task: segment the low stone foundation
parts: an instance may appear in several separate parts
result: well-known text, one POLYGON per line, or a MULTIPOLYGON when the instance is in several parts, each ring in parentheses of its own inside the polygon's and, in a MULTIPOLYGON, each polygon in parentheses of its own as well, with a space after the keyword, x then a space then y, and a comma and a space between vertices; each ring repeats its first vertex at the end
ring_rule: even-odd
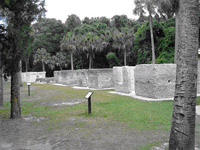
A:
POLYGON ((22 81, 23 82, 35 82, 37 78, 45 78, 46 76, 46 72, 23 72, 21 73, 22 81))
POLYGON ((86 87, 98 89, 109 88, 113 88, 113 69, 107 68, 109 69, 89 69, 75 70, 71 70, 55 71, 54 74, 54 78, 56 83, 59 83, 69 85, 74 85, 82 87, 86 87))
POLYGON ((127 93, 127 94, 131 93, 135 93, 135 80, 134 73, 135 67, 131 66, 125 66, 121 67, 114 67, 113 70, 114 86, 115 91, 118 92, 127 93))
POLYGON ((176 65, 174 64, 140 64, 142 65, 137 65, 135 69, 135 91, 136 95, 151 98, 157 98, 155 99, 164 98, 170 98, 174 96, 175 87, 176 69, 176 65))

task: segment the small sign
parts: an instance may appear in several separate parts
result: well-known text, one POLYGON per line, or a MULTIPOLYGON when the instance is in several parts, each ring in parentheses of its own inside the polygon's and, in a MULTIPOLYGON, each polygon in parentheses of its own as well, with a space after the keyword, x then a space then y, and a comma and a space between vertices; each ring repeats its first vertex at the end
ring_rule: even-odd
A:
POLYGON ((87 100, 90 96, 91 98, 91 95, 94 93, 90 91, 90 92, 87 93, 85 97, 87 100))
POLYGON ((27 85, 31 85, 31 83, 27 83, 27 85))

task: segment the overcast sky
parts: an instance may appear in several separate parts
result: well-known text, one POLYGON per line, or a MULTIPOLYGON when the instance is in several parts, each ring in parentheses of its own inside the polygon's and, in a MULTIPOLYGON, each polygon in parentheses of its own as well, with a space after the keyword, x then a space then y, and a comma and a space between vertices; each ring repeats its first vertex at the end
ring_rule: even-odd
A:
POLYGON ((128 16, 128 18, 132 18, 133 19, 137 17, 133 15, 134 1, 135 0, 46 0, 46 7, 47 11, 46 16, 48 18, 55 18, 64 22, 69 15, 74 14, 75 14, 80 17, 82 21, 86 16, 90 18, 93 17, 99 17, 106 16, 107 18, 111 18, 115 15, 120 15, 124 14, 128 16))

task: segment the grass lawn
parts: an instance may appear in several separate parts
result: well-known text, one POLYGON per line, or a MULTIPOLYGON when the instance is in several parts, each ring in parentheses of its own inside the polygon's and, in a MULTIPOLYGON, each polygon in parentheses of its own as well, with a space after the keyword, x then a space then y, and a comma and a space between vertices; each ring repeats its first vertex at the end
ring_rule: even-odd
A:
MULTIPOLYGON (((90 90, 74 89, 70 87, 54 86, 53 85, 33 84, 31 87, 31 95, 29 98, 26 94, 21 96, 22 100, 21 99, 22 113, 24 115, 29 114, 33 114, 34 116, 41 117, 49 118, 49 121, 53 124, 56 122, 57 125, 68 117, 72 116, 93 117, 101 117, 125 123, 131 128, 139 130, 147 130, 160 129, 169 130, 171 123, 172 105, 172 101, 153 102, 143 101, 128 97, 116 95, 108 93, 108 90, 96 90, 92 96, 92 114, 88 115, 87 112, 87 102, 69 107, 70 106, 53 107, 50 103, 54 103, 68 99, 84 99, 85 94, 90 90), (48 95, 45 94, 46 92, 54 90, 56 91, 48 95), (45 102, 50 105, 40 105, 45 102)), ((10 106, 9 102, 4 102, 5 109, 0 110, 1 115, 3 113, 5 117, 9 115, 10 106)), ((23 88, 22 93, 23 91, 25 94, 26 88, 23 88)))
MULTIPOLYGON (((95 90, 92 96, 92 114, 88 115, 87 99, 83 98, 89 90, 77 89, 73 89, 72 87, 56 86, 48 84, 31 84, 31 96, 28 96, 27 87, 24 83, 24 87, 21 88, 21 105, 23 118, 29 115, 37 117, 41 117, 46 118, 43 122, 48 125, 48 130, 58 130, 64 128, 65 124, 62 123, 66 121, 71 117, 80 118, 84 118, 93 120, 96 118, 103 118, 103 120, 107 120, 116 121, 126 125, 130 129, 141 131, 156 130, 162 130, 169 131, 171 125, 172 107, 172 101, 151 102, 138 100, 130 97, 122 96, 108 93, 109 90, 95 90), (77 105, 69 106, 64 105, 62 106, 56 106, 53 104, 60 104, 63 102, 69 101, 73 102, 78 100, 85 101, 82 103, 77 105)), ((0 115, 7 119, 10 114, 10 100, 9 95, 10 91, 10 85, 6 82, 4 87, 5 95, 4 108, 0 110, 0 115)), ((145 149, 162 144, 163 140, 151 143, 147 143, 139 149, 145 149)), ((76 127, 81 127, 85 125, 85 122, 81 122, 76 125, 76 127)))
MULTIPOLYGON (((31 84, 31 96, 28 96, 27 87, 24 83, 24 85, 21 89, 21 99, 22 117, 33 116, 38 118, 42 117, 47 118, 41 122, 47 126, 47 130, 52 131, 61 129, 65 129, 66 123, 70 118, 79 118, 93 121, 98 119, 110 121, 115 121, 127 126, 128 129, 132 130, 141 131, 158 131, 163 130, 169 132, 171 124, 172 109, 173 101, 168 101, 152 102, 139 100, 129 97, 107 93, 112 90, 94 90, 92 97, 92 114, 88 115, 87 99, 83 98, 89 90, 78 89, 74 89, 68 86, 58 86, 47 84, 31 84), (77 102, 76 101, 83 102, 76 105, 71 106, 63 105, 57 106, 54 104, 61 104, 64 102, 77 102)), ((4 89, 4 107, 0 111, 0 116, 5 120, 9 118, 10 112, 10 83, 5 82, 4 89)), ((147 150, 152 148, 152 147, 161 145, 169 139, 164 139, 155 142, 143 143, 145 144, 137 149, 143 150, 147 150)), ((75 124, 76 128, 80 128, 88 125, 87 123, 80 121, 75 124)), ((197 97, 197 104, 200 104, 200 97, 197 97)), ((41 125, 40 123, 37 124, 41 125)))

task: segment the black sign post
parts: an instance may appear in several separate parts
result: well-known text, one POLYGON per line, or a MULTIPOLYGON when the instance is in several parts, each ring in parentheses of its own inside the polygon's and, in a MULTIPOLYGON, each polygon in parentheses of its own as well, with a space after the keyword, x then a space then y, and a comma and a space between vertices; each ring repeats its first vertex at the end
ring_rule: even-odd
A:
POLYGON ((28 89, 28 96, 30 96, 30 87, 31 83, 27 83, 28 89))
POLYGON ((90 92, 87 93, 85 97, 87 100, 88 98, 88 114, 91 114, 91 95, 94 93, 90 91, 90 92))

